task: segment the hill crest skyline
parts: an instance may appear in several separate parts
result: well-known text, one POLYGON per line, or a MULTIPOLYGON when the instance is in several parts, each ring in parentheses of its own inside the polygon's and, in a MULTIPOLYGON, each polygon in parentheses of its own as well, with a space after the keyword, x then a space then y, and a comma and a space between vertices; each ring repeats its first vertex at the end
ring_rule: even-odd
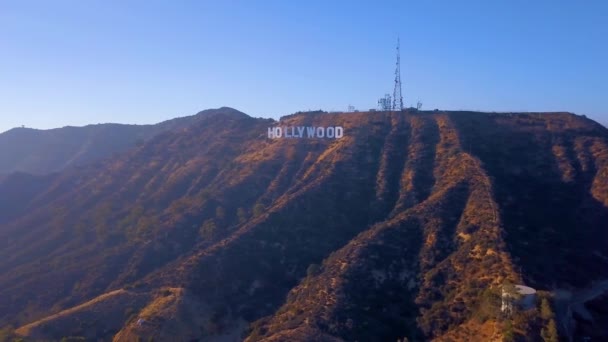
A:
MULTIPOLYGON (((171 117, 160 121, 149 123, 142 122, 130 123, 125 123, 116 121, 108 122, 89 123, 81 125, 66 124, 68 125, 44 128, 23 126, 17 126, 7 129, 0 134, 7 133, 14 130, 51 131, 66 128, 84 128, 92 126, 109 125, 136 126, 152 126, 173 120, 194 117, 205 112, 225 109, 237 111, 253 118, 269 119, 275 121, 279 121, 283 118, 292 115, 300 113, 305 113, 321 111, 321 112, 334 114, 337 113, 351 113, 347 111, 336 111, 319 109, 317 110, 309 110, 297 111, 293 113, 281 115, 277 117, 267 116, 253 116, 244 111, 228 106, 217 107, 204 109, 199 111, 195 114, 171 117)), ((516 114, 540 114, 563 113, 569 113, 575 115, 587 117, 608 128, 608 121, 597 120, 587 115, 569 111, 503 111, 481 110, 453 109, 421 109, 420 112, 429 113, 436 110, 442 112, 462 112, 485 113, 507 114, 511 113, 516 114)), ((369 110, 357 110, 357 112, 371 112, 369 110)), ((375 108, 374 111, 382 111, 375 108)))

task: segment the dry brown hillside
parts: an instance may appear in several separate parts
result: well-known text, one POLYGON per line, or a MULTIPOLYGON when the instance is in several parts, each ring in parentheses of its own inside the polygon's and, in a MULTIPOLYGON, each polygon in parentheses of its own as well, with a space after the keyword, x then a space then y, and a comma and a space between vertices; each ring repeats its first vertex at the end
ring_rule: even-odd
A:
POLYGON ((98 124, 81 127, 75 127, 69 126, 60 128, 44 130, 20 127, 0 133, 0 174, 8 174, 14 172, 24 172, 43 175, 107 158, 126 151, 163 132, 182 128, 192 124, 209 114, 218 110, 211 110, 201 112, 192 116, 178 118, 151 125, 98 124))
MULTIPOLYGON (((18 326, 17 333, 23 337, 57 339, 70 335, 120 341, 143 339, 186 341, 196 340, 301 341, 454 340, 469 341, 508 338, 536 341, 550 319, 540 306, 507 319, 499 317, 495 299, 504 283, 523 283, 539 289, 551 301, 553 289, 579 289, 608 276, 608 130, 588 119, 567 113, 503 114, 460 112, 297 113, 280 119, 283 126, 344 126, 345 137, 338 139, 267 139, 267 128, 277 122, 253 118, 236 111, 226 110, 178 131, 164 133, 116 158, 31 182, 25 176, 0 185, 15 193, 22 187, 29 189, 20 201, 0 203, 0 211, 15 213, 0 223, 0 325, 18 326), (106 296, 114 291, 138 294, 146 303, 115 305, 106 296), (87 308, 95 306, 95 319, 104 323, 104 329, 91 329, 87 308), (85 320, 84 326, 64 323, 77 318, 85 320)), ((608 336, 608 332, 596 326, 597 336, 608 336)))

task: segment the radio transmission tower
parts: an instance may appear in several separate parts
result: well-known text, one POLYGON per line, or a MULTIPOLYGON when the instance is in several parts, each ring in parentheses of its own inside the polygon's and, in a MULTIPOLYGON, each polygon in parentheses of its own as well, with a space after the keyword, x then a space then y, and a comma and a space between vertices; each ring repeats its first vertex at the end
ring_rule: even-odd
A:
POLYGON ((392 108, 395 112, 396 110, 403 111, 403 103, 402 90, 400 70, 400 42, 398 37, 397 46, 397 57, 395 75, 395 80, 393 96, 393 101, 392 108))

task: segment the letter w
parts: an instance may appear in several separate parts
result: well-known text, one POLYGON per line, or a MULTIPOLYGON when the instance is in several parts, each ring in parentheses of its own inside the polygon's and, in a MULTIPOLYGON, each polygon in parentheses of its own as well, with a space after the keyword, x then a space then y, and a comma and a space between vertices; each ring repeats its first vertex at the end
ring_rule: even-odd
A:
POLYGON ((307 136, 308 138, 315 137, 315 133, 316 131, 315 127, 306 127, 307 131, 307 136))

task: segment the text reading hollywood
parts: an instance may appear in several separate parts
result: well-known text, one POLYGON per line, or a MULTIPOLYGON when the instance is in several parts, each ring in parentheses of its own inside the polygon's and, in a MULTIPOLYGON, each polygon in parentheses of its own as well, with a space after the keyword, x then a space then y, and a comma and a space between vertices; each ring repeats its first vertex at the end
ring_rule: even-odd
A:
POLYGON ((268 127, 268 138, 274 139, 279 138, 321 138, 338 139, 344 137, 344 129, 340 126, 321 127, 305 126, 286 126, 282 127, 278 126, 279 127, 268 127))

